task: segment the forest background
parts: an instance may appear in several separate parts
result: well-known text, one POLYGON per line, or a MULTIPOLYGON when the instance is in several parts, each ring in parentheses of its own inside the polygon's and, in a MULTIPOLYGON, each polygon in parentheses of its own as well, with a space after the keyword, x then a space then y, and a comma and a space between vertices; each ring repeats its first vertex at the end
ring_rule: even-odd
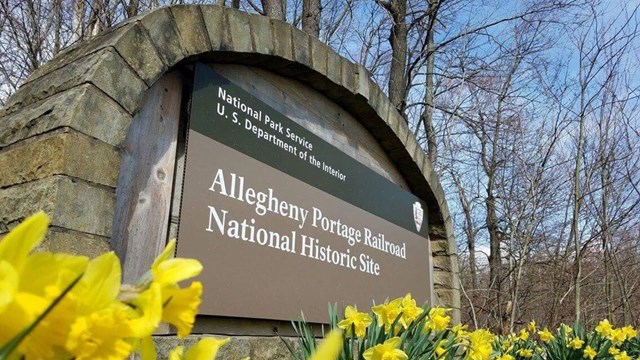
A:
MULTIPOLYGON (((343 56, 366 67, 408 123, 439 174, 449 202, 460 258, 463 322, 505 333, 521 327, 533 319, 550 328, 579 320, 591 327, 604 317, 617 324, 640 325, 640 74, 640 3, 636 0, 274 0, 209 0, 214 3, 284 20, 321 39, 343 56)), ((175 0, 0 0, 0 106, 30 74, 70 44, 96 35, 117 23, 175 0)))

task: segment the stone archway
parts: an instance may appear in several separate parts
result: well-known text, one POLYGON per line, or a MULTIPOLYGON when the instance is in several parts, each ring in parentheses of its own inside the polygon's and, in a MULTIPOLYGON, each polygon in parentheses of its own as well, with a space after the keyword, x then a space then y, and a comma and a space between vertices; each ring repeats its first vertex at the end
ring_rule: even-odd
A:
POLYGON ((109 249, 118 172, 122 149, 130 125, 148 89, 169 70, 197 60, 249 65, 302 81, 353 114, 380 143, 406 180, 411 190, 429 204, 429 224, 434 263, 434 279, 437 302, 458 310, 460 306, 456 249, 450 217, 442 187, 428 160, 403 120, 363 66, 349 62, 318 40, 282 22, 221 7, 206 5, 178 5, 159 9, 129 20, 87 41, 74 45, 34 72, 0 112, 0 163, 4 170, 0 180, 1 232, 37 209, 44 209, 52 216, 52 228, 46 248, 93 255, 109 249))

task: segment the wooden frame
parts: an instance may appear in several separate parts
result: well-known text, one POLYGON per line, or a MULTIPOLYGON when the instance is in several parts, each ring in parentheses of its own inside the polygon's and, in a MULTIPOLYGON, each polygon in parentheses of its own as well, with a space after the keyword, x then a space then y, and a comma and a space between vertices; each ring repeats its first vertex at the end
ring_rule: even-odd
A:
POLYGON ((112 247, 121 259, 123 270, 123 283, 133 283, 149 269, 153 261, 165 246, 168 237, 171 214, 178 136, 180 121, 182 98, 183 75, 175 71, 164 75, 148 90, 143 100, 140 110, 134 118, 128 132, 122 155, 121 165, 116 192, 116 204, 112 234, 112 247))

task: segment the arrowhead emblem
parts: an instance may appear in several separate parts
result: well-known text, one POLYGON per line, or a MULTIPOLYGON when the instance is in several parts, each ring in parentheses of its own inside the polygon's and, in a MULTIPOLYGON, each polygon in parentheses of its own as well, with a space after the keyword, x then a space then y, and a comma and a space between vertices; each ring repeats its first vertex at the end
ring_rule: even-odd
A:
POLYGON ((420 202, 416 201, 413 205, 413 216, 417 231, 419 232, 423 223, 424 213, 422 206, 420 202))

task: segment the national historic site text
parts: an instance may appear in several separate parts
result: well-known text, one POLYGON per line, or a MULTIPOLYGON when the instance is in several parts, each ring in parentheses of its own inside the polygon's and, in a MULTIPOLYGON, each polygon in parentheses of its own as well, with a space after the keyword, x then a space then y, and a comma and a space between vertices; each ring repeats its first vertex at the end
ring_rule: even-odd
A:
POLYGON ((378 276, 382 270, 380 264, 367 254, 357 252, 357 246, 366 246, 406 260, 406 243, 397 244, 386 239, 384 233, 373 231, 367 227, 355 227, 343 222, 341 218, 330 217, 317 207, 310 209, 291 203, 277 197, 272 188, 257 190, 247 183, 245 177, 234 173, 227 173, 222 169, 218 169, 208 190, 214 193, 245 203, 254 208, 254 213, 260 217, 270 213, 296 221, 298 230, 283 233, 267 228, 268 224, 257 221, 255 217, 238 217, 228 211, 213 204, 208 205, 209 217, 206 231, 213 233, 212 240, 221 235, 230 240, 238 240, 304 256, 320 261, 378 276), (303 232, 306 226, 317 228, 328 234, 333 234, 349 245, 346 251, 337 250, 321 239, 306 235, 303 232))

